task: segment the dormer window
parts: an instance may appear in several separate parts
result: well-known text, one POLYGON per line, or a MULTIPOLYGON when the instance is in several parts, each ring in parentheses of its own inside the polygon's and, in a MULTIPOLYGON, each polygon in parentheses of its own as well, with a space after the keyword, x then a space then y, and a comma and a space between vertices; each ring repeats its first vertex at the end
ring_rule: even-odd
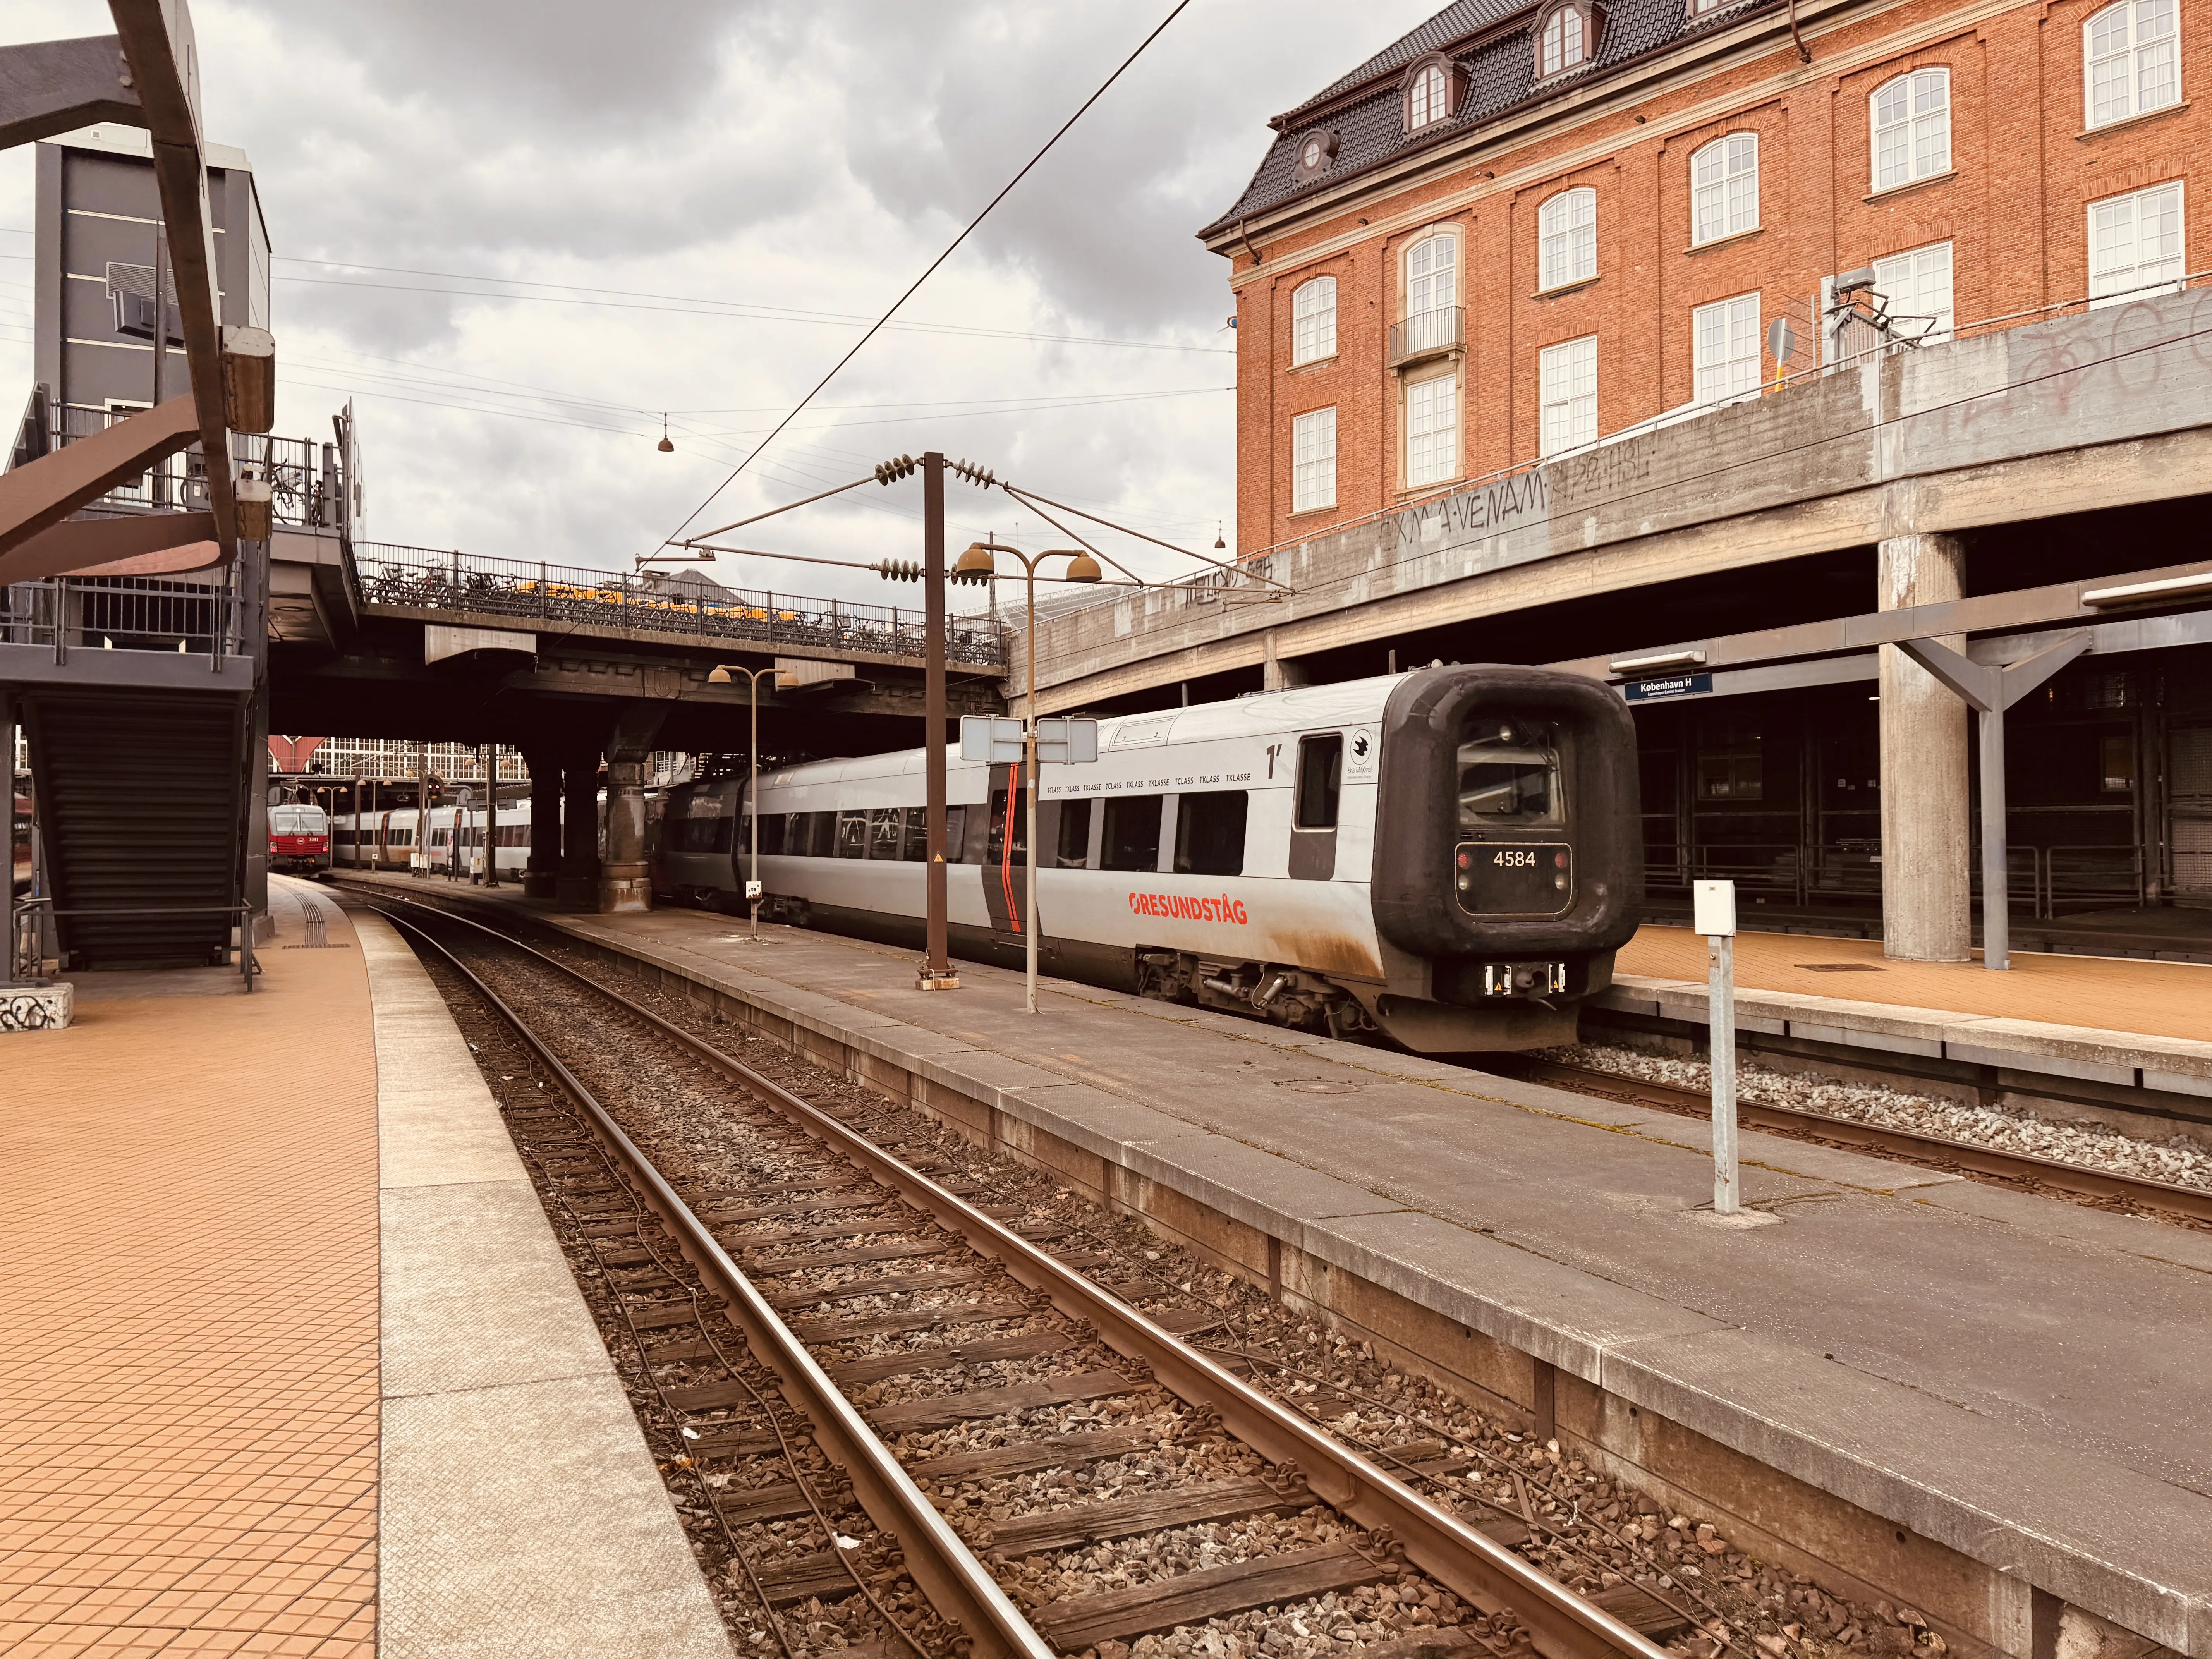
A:
POLYGON ((1301 181, 1313 178, 1328 168, 1338 153, 1339 141, 1337 133, 1332 130, 1309 133, 1298 143, 1295 172, 1301 181))
POLYGON ((1404 128, 1410 134, 1457 115, 1466 84, 1466 72, 1440 54, 1432 54, 1417 63, 1407 74, 1402 87, 1404 128))
POLYGON ((1595 8, 1581 3, 1569 3, 1549 13, 1538 33, 1537 74, 1540 80, 1586 64, 1595 49, 1599 19, 1595 8))

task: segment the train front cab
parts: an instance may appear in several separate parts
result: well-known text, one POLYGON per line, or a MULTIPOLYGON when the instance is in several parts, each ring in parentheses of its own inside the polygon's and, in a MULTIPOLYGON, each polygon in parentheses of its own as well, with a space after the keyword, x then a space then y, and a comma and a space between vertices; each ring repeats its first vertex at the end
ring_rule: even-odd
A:
POLYGON ((1609 984, 1613 957, 1638 927, 1642 881, 1637 744, 1631 714, 1617 696, 1602 685, 1540 671, 1496 666, 1477 673, 1446 668, 1412 674, 1394 690, 1384 713, 1370 896, 1386 976, 1382 987, 1349 986, 1379 1026, 1405 1047, 1428 1053, 1523 1048, 1576 1040, 1576 1003, 1609 984))

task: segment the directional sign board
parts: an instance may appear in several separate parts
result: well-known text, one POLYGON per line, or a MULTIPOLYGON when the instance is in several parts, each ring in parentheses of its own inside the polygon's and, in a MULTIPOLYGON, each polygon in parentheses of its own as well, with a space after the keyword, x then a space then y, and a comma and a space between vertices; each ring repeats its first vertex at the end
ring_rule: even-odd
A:
MULTIPOLYGON (((993 763, 1017 763, 1024 758, 1024 722, 1012 717, 963 716, 961 721, 961 758, 993 763)), ((1097 759, 1097 720, 1050 716, 1036 722, 1037 754, 1040 763, 1093 762, 1097 759)))

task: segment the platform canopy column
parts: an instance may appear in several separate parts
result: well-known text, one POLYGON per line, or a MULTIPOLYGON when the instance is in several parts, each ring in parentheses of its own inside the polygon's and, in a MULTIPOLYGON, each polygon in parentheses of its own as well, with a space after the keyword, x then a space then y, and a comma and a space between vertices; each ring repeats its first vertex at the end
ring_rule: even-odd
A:
POLYGON ((565 757, 562 775, 561 856, 555 896, 562 905, 575 908, 593 908, 598 902, 600 868, 599 852, 598 788, 599 754, 595 748, 569 752, 565 757))
POLYGON ((598 884, 597 904, 602 913, 638 912, 652 908, 652 885, 646 853, 646 814, 644 785, 655 738, 667 710, 665 703, 641 702, 626 705, 606 743, 607 779, 605 860, 598 884))
MULTIPOLYGON (((1961 962, 1970 959, 1972 945, 1971 831, 1967 710, 1948 689, 1894 645, 1880 647, 1880 714, 1881 858, 1885 955, 1903 960, 1961 962)), ((1893 537, 1878 543, 1878 608, 1884 611, 1951 601, 1964 597, 1964 552, 1957 538, 1936 533, 1893 537)), ((1955 651, 1966 648, 1962 635, 1942 641, 1955 651)))
POLYGON ((544 741, 523 746, 524 761, 530 777, 532 809, 529 854, 522 887, 526 896, 550 898, 556 896, 562 859, 562 763, 559 749, 544 741))

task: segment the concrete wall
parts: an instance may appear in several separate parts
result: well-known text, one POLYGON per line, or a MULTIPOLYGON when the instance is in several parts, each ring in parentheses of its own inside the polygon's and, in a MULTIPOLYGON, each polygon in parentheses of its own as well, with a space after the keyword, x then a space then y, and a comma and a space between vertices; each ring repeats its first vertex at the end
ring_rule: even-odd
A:
POLYGON ((2200 289, 1907 352, 1339 530, 1254 562, 1253 568, 1295 591, 1271 603, 1249 586, 1225 604, 1218 582, 1154 589, 1041 621, 1038 631, 1039 706, 1048 712, 1264 660, 1268 629, 1281 658, 1390 636, 1420 627, 1870 544, 1897 535, 1953 531, 2197 494, 2212 476, 2212 293, 2200 289))

